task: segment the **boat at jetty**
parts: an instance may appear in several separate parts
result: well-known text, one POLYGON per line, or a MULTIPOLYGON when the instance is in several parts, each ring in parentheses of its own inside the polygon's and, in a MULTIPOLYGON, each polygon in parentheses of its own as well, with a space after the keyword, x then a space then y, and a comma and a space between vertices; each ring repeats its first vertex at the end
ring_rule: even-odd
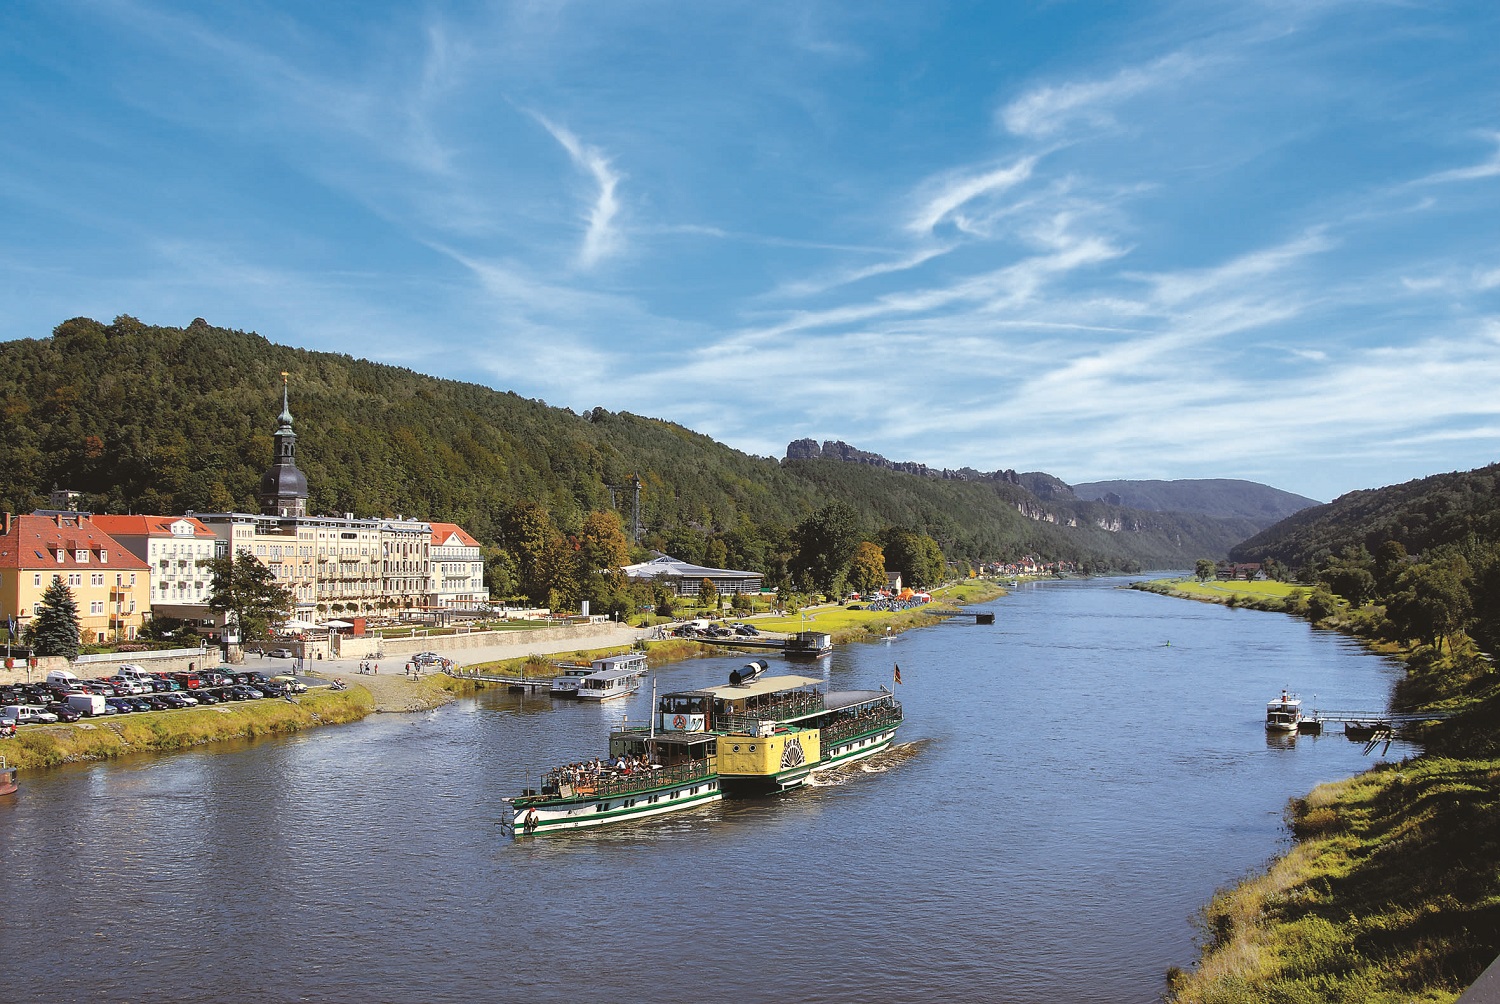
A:
POLYGON ((802 784, 815 772, 863 759, 888 748, 902 722, 902 708, 889 690, 820 692, 818 679, 799 676, 765 676, 766 662, 757 660, 732 673, 729 685, 670 693, 653 700, 652 718, 646 723, 623 723, 610 733, 608 761, 597 759, 556 768, 543 776, 539 787, 507 800, 501 824, 515 837, 530 836, 642 818, 699 807, 720 800, 725 792, 751 794, 783 791, 802 784))
POLYGON ((1265 730, 1276 732, 1296 732, 1302 720, 1301 701, 1283 689, 1280 699, 1267 702, 1265 730))
POLYGON ((7 765, 4 758, 0 756, 0 797, 17 793, 19 786, 17 780, 18 769, 7 765))
POLYGON ((593 672, 579 679, 575 696, 581 700, 603 701, 626 696, 639 690, 640 679, 647 669, 647 657, 642 653, 628 653, 592 660, 593 672))
POLYGON ((594 673, 595 669, 591 666, 562 666, 562 674, 553 679, 550 688, 551 697, 576 698, 579 685, 582 679, 594 673))

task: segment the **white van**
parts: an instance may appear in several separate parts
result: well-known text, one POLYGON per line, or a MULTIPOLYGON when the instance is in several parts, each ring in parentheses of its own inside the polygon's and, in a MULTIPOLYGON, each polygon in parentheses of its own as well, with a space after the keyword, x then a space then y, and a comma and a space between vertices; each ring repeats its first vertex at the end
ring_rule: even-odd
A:
POLYGON ((47 724, 54 723, 59 719, 55 713, 31 706, 11 705, 0 709, 0 717, 5 717, 18 725, 29 724, 47 724))
POLYGON ((78 682, 78 678, 74 673, 64 670, 53 670, 48 672, 45 679, 45 683, 49 685, 57 683, 67 686, 72 686, 78 682))
POLYGON ((105 698, 101 695, 84 693, 72 693, 67 696, 66 701, 68 705, 85 717, 92 717, 105 715, 107 706, 105 698))

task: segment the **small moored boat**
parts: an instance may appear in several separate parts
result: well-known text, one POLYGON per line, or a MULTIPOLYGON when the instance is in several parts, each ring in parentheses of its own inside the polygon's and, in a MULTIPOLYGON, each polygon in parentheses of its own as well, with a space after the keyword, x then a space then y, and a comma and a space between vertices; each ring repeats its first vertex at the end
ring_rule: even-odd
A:
POLYGON ((576 698, 578 689, 582 679, 594 673, 595 669, 591 666, 564 666, 561 674, 553 679, 550 689, 551 697, 568 698, 576 698))
POLYGON ((1279 699, 1267 703, 1265 727, 1267 731, 1296 733, 1302 720, 1301 701, 1284 690, 1279 699))
POLYGON ((647 671, 647 657, 641 653, 630 653, 593 660, 592 664, 594 671, 579 680, 576 695, 578 699, 600 701, 626 696, 639 690, 641 676, 647 671))
POLYGON ((7 765, 4 758, 0 756, 0 796, 11 795, 18 791, 19 786, 17 780, 18 769, 7 765))

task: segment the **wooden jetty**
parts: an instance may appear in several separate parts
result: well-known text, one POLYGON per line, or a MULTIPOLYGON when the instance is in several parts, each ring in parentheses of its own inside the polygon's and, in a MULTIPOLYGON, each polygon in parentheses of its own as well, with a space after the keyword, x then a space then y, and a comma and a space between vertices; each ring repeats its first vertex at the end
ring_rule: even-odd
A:
POLYGON ((482 673, 456 668, 444 671, 456 678, 507 686, 511 692, 550 692, 553 681, 551 677, 541 678, 482 673))
POLYGON ((832 651, 831 635, 819 632, 799 632, 780 638, 731 636, 721 637, 698 635, 690 640, 737 649, 776 651, 789 658, 806 657, 816 657, 832 651))
POLYGON ((991 611, 971 611, 958 608, 936 608, 925 611, 933 615, 943 617, 973 617, 977 625, 990 625, 995 623, 995 613, 991 611))

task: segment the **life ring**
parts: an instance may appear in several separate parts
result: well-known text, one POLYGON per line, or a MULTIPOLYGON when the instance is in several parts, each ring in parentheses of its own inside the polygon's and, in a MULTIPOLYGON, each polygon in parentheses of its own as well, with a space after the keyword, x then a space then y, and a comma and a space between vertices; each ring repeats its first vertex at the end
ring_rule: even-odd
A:
POLYGON ((684 730, 687 721, 683 715, 679 714, 673 720, 673 727, 678 730, 684 730))

